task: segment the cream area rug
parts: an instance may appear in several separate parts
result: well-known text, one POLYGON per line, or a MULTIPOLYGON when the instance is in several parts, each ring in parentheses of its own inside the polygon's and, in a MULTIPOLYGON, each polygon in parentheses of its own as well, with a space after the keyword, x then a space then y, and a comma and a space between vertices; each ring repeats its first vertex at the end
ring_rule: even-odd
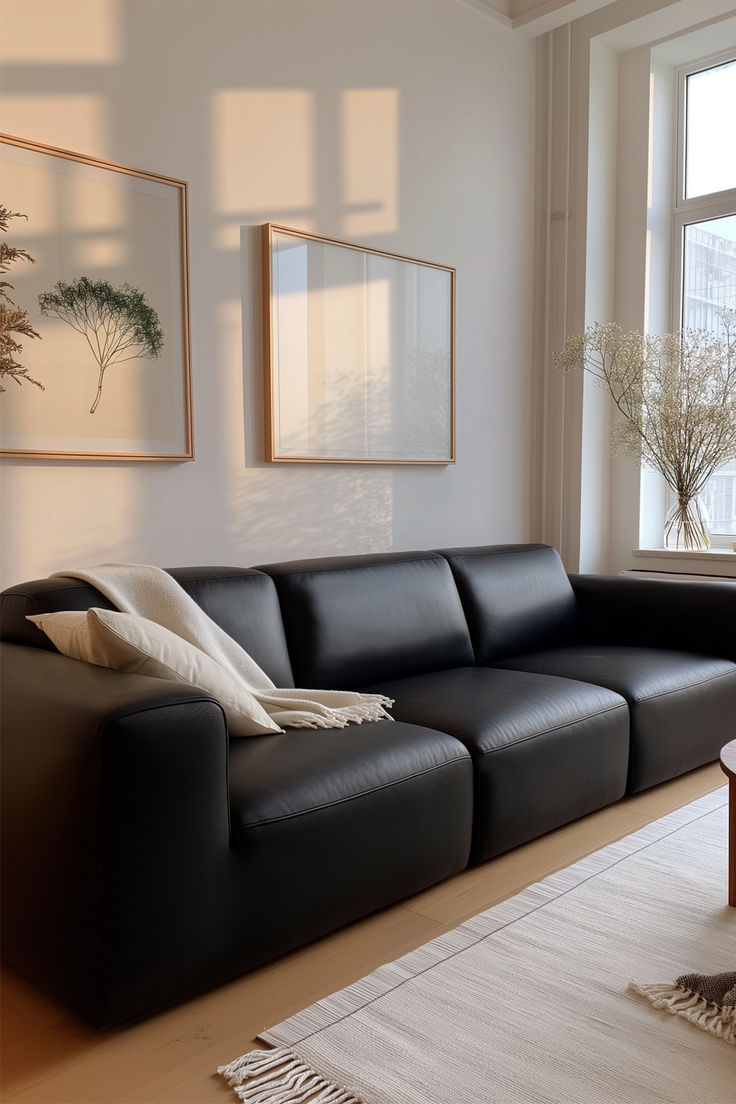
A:
POLYGON ((727 906, 728 791, 724 787, 574 864, 265 1032, 259 1037, 276 1049, 253 1052, 220 1069, 242 1100, 255 1104, 490 1104, 734 1104, 736 1100, 736 1048, 678 1017, 666 1014, 629 989, 629 981, 668 981, 686 972, 719 973, 732 969, 736 947, 736 909, 727 906))

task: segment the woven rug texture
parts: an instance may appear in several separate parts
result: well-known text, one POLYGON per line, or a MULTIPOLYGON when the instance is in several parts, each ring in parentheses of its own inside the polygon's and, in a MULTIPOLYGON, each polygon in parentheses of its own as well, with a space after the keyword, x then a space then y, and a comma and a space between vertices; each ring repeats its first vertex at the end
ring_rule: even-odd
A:
POLYGON ((713 974, 732 969, 736 947, 736 910, 727 906, 728 791, 724 787, 574 864, 263 1033, 260 1038, 278 1050, 247 1055, 221 1070, 243 1100, 263 1104, 319 1101, 323 1104, 710 1104, 736 1104, 736 1049, 679 1017, 661 1012, 628 988, 631 979, 669 980, 687 972, 713 974))

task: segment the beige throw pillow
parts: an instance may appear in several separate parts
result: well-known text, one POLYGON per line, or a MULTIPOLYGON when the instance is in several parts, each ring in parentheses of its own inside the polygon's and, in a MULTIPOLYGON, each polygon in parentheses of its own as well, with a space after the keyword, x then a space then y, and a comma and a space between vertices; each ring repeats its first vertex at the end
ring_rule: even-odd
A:
POLYGON ((52 641, 61 653, 70 657, 113 669, 186 683, 206 691, 219 700, 226 713, 230 735, 242 737, 282 731, 251 693, 208 655, 196 647, 157 623, 136 615, 91 607, 88 611, 68 611, 28 616, 52 641))

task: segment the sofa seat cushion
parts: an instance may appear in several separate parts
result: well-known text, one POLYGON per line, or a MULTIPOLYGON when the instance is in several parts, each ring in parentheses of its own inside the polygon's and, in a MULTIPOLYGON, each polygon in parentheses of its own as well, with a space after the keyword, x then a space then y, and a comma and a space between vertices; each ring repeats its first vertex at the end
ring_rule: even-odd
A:
POLYGON ((736 716, 736 664, 720 658, 670 650, 609 645, 579 645, 521 655, 501 662, 498 666, 564 677, 609 688, 628 700, 631 714, 631 747, 628 791, 636 792, 716 759, 723 743, 723 732, 733 727, 736 716))
POLYGON ((628 707, 619 695, 603 688, 546 675, 490 668, 462 668, 381 683, 381 690, 395 699, 394 716, 401 721, 432 726, 452 734, 467 747, 473 759, 475 780, 473 859, 479 861, 502 852, 620 798, 625 790, 628 760, 628 707))
MULTIPOLYGON (((471 840, 473 793, 472 763, 464 745, 445 733, 387 720, 348 726, 340 730, 288 730, 282 734, 230 742, 231 841, 233 862, 243 870, 236 879, 234 916, 247 917, 248 928, 266 939, 268 958, 457 873, 467 865, 471 840)), ((249 946, 249 964, 257 962, 264 948, 249 946)))
POLYGON ((443 732, 385 720, 349 726, 343 729, 291 729, 262 738, 254 738, 247 749, 233 741, 230 751, 230 795, 233 830, 252 827, 276 820, 302 815, 363 797, 384 788, 448 767, 467 773, 470 767, 468 753, 463 745, 443 732))

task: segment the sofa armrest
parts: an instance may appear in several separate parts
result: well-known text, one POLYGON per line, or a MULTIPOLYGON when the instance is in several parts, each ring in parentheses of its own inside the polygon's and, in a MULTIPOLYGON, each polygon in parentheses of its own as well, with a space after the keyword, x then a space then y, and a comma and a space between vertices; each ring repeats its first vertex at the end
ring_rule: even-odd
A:
POLYGON ((578 606, 578 630, 580 638, 586 642, 643 646, 677 649, 723 657, 736 661, 736 581, 709 581, 699 582, 641 579, 624 576, 570 575, 578 606))
POLYGON ((179 683, 112 671, 23 645, 1 644, 0 653, 2 688, 2 770, 3 926, 4 958, 43 987, 56 992, 88 1021, 103 1027, 142 1014, 198 988, 198 973, 211 976, 212 968, 202 969, 204 946, 216 953, 229 841, 227 728, 221 706, 205 693, 179 683))

